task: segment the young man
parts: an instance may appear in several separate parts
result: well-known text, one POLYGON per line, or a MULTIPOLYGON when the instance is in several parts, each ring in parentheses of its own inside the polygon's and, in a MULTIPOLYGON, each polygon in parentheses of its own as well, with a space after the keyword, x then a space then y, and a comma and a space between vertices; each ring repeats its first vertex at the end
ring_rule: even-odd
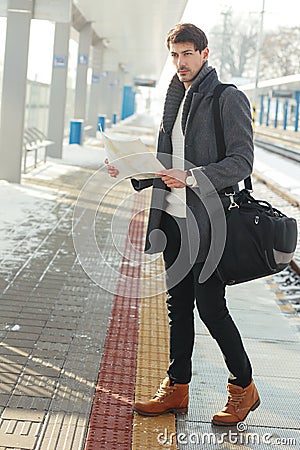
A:
MULTIPOLYGON (((170 83, 166 96, 162 121, 158 141, 157 155, 167 169, 158 174, 160 178, 152 180, 132 180, 133 187, 138 191, 153 184, 153 190, 146 242, 146 252, 153 253, 163 250, 167 279, 168 296, 167 303, 170 322, 170 362, 166 377, 153 398, 146 402, 135 402, 133 410, 143 415, 153 416, 169 412, 188 412, 188 384, 191 379, 191 361, 194 342, 194 309, 195 301, 201 319, 219 346, 229 371, 228 384, 228 401, 225 407, 213 417, 213 424, 231 426, 245 419, 249 412, 254 410, 260 402, 257 390, 252 379, 252 369, 238 330, 226 308, 225 287, 214 272, 204 283, 199 283, 199 275, 204 265, 210 244, 210 228, 208 214, 195 189, 200 191, 204 173, 218 193, 222 202, 226 201, 223 190, 232 186, 238 190, 238 182, 246 178, 252 171, 253 157, 253 141, 250 109, 248 100, 242 92, 230 86, 220 96, 220 108, 226 146, 226 157, 218 162, 212 106, 214 88, 220 83, 214 68, 208 66, 207 60, 209 55, 208 42, 204 32, 192 24, 178 24, 167 34, 167 44, 176 72, 170 83), (191 249, 195 248, 195 240, 191 241, 191 220, 189 210, 196 221, 200 237, 200 245, 193 263, 189 265, 191 249), (157 238, 161 233, 155 234, 155 230, 162 230, 168 240, 165 245, 157 238), (178 264, 174 275, 172 267, 178 264), (177 264, 177 257, 184 263, 177 264)), ((109 173, 114 177, 117 172, 109 166, 109 173)))

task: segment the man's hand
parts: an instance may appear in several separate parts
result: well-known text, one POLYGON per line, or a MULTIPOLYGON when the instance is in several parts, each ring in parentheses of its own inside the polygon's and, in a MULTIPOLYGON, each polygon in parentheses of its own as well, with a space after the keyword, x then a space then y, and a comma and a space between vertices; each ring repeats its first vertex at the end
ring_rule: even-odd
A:
POLYGON ((187 176, 187 171, 179 169, 173 169, 167 169, 163 170, 156 174, 156 176, 161 177, 162 181, 170 188, 183 188, 187 185, 185 181, 187 176))
POLYGON ((109 162, 107 158, 106 158, 104 162, 105 163, 107 167, 107 171, 110 176, 116 178, 119 174, 119 170, 117 169, 113 166, 109 165, 109 162))

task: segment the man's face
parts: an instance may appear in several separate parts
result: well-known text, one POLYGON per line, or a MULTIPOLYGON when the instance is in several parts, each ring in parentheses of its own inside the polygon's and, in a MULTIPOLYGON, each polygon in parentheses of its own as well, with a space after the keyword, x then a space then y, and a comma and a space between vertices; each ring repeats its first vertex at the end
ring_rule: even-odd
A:
POLYGON ((176 68, 177 73, 179 78, 181 82, 183 82, 186 89, 190 86, 208 57, 209 50, 206 48, 201 52, 195 49, 194 44, 189 42, 182 42, 178 43, 170 43, 170 53, 173 63, 176 68))

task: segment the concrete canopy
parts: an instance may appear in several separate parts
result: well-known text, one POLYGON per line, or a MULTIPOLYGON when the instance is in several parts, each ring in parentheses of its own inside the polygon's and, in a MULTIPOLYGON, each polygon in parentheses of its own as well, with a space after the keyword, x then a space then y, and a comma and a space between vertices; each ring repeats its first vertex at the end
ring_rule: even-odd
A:
MULTIPOLYGON (((165 46, 165 37, 168 30, 181 20, 187 0, 114 0, 105 2, 101 0, 76 0, 72 2, 88 22, 92 22, 92 26, 97 36, 107 44, 107 49, 104 53, 103 70, 116 71, 120 67, 131 76, 158 80, 167 57, 167 50, 165 46)), ((74 24, 74 13, 73 15, 73 26, 74 24)))

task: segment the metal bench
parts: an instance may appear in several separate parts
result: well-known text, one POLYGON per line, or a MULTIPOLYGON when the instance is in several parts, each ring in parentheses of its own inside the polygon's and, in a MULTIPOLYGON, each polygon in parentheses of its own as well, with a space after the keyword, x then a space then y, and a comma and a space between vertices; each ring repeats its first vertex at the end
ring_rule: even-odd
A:
POLYGON ((47 139, 46 135, 41 131, 35 127, 31 127, 24 130, 23 139, 23 172, 26 173, 29 169, 37 167, 38 163, 43 162, 45 163, 47 158, 47 147, 54 144, 54 142, 47 139), (28 154, 32 152, 34 155, 33 159, 34 161, 31 166, 27 167, 28 158, 28 154), (38 159, 39 154, 39 150, 44 150, 44 154, 42 159, 38 159))

